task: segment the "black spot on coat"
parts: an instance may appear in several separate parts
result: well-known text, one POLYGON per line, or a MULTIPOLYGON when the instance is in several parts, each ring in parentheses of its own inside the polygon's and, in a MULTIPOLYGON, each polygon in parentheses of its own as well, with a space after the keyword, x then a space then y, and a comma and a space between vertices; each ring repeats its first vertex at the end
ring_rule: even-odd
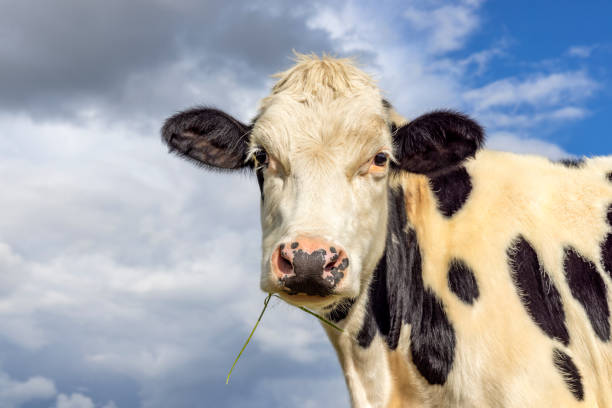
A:
POLYGON ((595 264, 583 258, 576 252, 574 248, 569 247, 565 249, 564 265, 565 275, 571 292, 574 298, 582 304, 594 330, 598 337, 603 341, 608 341, 610 338, 610 329, 609 318, 610 314, 607 299, 607 294, 605 282, 599 274, 595 264))
POLYGON ((565 167, 574 168, 581 168, 584 164, 586 159, 582 158, 565 158, 560 160, 557 163, 564 165, 565 167))
POLYGON ((329 319, 334 322, 339 322, 347 317, 356 299, 350 298, 346 298, 336 304, 331 311, 327 315, 329 319))
POLYGON ((421 375, 431 384, 444 384, 453 365, 456 339, 454 330, 444 310, 443 304, 431 290, 424 287, 422 276, 422 259, 415 231, 411 229, 405 233, 406 217, 403 190, 390 191, 388 231, 385 251, 374 272, 368 295, 367 313, 360 331, 357 336, 358 343, 363 347, 369 346, 377 332, 384 336, 388 346, 392 350, 397 348, 402 324, 411 323, 410 343, 410 352, 414 363, 421 375))
POLYGON ((569 344, 569 334, 565 322, 565 315, 560 295, 558 291, 539 261, 536 251, 524 237, 518 236, 507 251, 508 260, 512 272, 511 275, 521 301, 532 319, 549 337, 557 339, 565 345, 569 344))
POLYGON ((466 263, 459 259, 455 259, 451 261, 448 273, 448 283, 450 290, 454 293, 464 302, 471 305, 479 296, 479 290, 477 282, 473 272, 466 263))
MULTIPOLYGON (((601 245, 602 253, 602 260, 604 268, 612 279, 612 232, 609 232, 606 236, 604 240, 601 245)), ((612 204, 608 207, 607 218, 608 223, 612 229, 612 204)))
POLYGON ((611 182, 612 182, 612 172, 609 172, 607 175, 607 179, 611 182))
POLYGON ((437 200, 439 210, 447 217, 452 217, 458 211, 459 211, 467 200, 472 189, 471 178, 464 166, 447 173, 430 178, 430 185, 437 200))
POLYGON ((578 401, 582 401, 584 398, 584 392, 581 375, 578 369, 569 355, 560 350, 555 348, 553 351, 553 363, 562 376, 570 391, 578 401))

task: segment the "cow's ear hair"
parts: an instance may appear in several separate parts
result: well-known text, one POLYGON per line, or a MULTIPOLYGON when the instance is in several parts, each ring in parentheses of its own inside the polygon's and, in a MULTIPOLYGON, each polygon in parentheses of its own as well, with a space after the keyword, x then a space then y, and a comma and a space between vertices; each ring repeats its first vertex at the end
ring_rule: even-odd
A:
POLYGON ((446 168, 456 166, 469 157, 473 157, 484 141, 484 133, 481 126, 464 114, 451 111, 435 111, 421 116, 397 129, 394 135, 394 142, 396 150, 397 165, 400 169, 415 173, 428 174, 437 172, 446 168))
POLYGON ((170 151, 176 153, 180 156, 200 164, 214 168, 232 170, 243 168, 251 164, 246 162, 251 127, 244 124, 225 113, 216 109, 197 107, 178 113, 166 120, 161 130, 162 138, 169 147, 170 151))

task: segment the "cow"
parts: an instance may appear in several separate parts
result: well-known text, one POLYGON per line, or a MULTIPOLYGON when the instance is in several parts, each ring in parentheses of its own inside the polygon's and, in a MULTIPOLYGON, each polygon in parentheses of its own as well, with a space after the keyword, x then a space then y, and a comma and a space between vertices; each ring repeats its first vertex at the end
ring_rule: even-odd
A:
POLYGON ((612 157, 584 158, 555 162, 543 157, 486 150, 483 128, 467 115, 449 110, 434 111, 407 122, 382 96, 374 81, 350 59, 299 55, 295 65, 281 74, 251 123, 246 125, 223 111, 205 107, 190 108, 167 119, 160 133, 172 152, 208 168, 254 173, 260 187, 262 240, 261 290, 277 294, 292 305, 309 307, 342 327, 342 333, 324 325, 342 367, 353 407, 612 407, 612 352, 610 306, 612 282, 612 157))

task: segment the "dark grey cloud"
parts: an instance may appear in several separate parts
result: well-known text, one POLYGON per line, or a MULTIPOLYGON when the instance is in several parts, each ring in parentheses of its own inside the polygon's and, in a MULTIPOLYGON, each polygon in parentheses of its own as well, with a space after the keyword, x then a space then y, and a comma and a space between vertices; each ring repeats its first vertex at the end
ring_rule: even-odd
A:
POLYGON ((261 88, 266 80, 266 76, 288 65, 292 49, 304 51, 333 51, 333 47, 325 31, 307 28, 306 17, 313 11, 308 7, 294 8, 286 1, 260 8, 256 3, 217 0, 201 2, 186 0, 174 2, 137 0, 128 2, 119 0, 92 3, 75 0, 62 0, 51 2, 15 1, 3 8, 0 21, 0 108, 11 111, 28 111, 42 116, 71 115, 79 109, 109 109, 115 114, 128 116, 134 112, 149 113, 159 105, 168 110, 174 100, 167 95, 172 88, 189 102, 199 96, 207 104, 206 95, 190 95, 180 82, 196 77, 207 78, 220 76, 225 71, 231 71, 237 84, 249 88, 261 88), (172 67, 190 65, 179 72, 191 78, 168 74, 172 67), (139 88, 141 96, 133 89, 134 85, 139 88), (155 92, 159 87, 165 92, 155 92))

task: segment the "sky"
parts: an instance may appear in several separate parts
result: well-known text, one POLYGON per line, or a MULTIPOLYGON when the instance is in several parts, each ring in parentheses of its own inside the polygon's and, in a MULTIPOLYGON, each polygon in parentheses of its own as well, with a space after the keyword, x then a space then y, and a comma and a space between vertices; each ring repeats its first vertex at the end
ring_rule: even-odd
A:
POLYGON ((337 359, 319 323, 300 311, 274 299, 227 386, 225 376, 261 310, 265 295, 258 288, 260 247, 259 194, 254 176, 211 173, 167 153, 158 132, 166 117, 194 105, 216 106, 248 123, 273 83, 271 74, 291 67, 292 50, 356 57, 363 69, 377 80, 386 98, 410 119, 433 109, 455 109, 468 113, 486 127, 489 148, 557 158, 612 154, 612 31, 610 2, 531 1, 487 2, 478 0, 434 1, 322 2, 195 0, 19 1, 0 0, 0 343, 0 408, 315 407, 348 407, 348 397, 337 359))

